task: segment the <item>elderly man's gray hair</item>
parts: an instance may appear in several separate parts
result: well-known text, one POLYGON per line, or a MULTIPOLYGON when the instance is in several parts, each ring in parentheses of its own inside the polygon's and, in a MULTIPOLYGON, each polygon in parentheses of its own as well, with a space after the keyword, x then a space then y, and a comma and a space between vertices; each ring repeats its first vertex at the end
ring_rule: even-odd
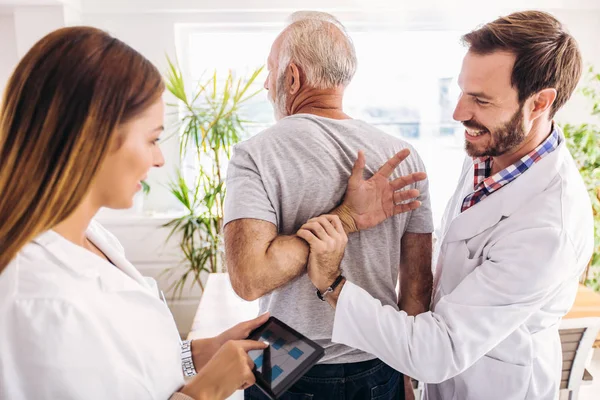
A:
POLYGON ((354 46, 343 25, 332 15, 324 12, 300 11, 292 14, 289 19, 289 24, 285 31, 282 42, 279 60, 279 77, 283 74, 290 62, 295 63, 305 73, 308 85, 318 89, 326 89, 348 85, 355 74, 357 62, 354 46))

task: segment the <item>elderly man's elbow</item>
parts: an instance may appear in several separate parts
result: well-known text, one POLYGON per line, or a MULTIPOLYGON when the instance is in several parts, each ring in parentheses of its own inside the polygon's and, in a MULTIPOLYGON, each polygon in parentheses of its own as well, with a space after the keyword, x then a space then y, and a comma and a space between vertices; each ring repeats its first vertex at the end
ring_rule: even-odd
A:
POLYGON ((258 299, 262 296, 261 295, 258 291, 247 285, 232 285, 235 293, 241 298, 246 301, 253 301, 258 299))
POLYGON ((261 297, 261 295, 253 283, 251 277, 244 276, 244 274, 237 272, 233 272, 237 269, 228 267, 230 278, 231 285, 234 291, 238 296, 244 300, 249 301, 253 301, 261 297))

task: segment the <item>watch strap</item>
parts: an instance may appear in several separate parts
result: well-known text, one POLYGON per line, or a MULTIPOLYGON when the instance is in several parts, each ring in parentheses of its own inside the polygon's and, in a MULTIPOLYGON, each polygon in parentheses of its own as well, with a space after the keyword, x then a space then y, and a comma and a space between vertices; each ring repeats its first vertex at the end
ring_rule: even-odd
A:
POLYGON ((328 294, 333 292, 337 287, 343 281, 344 277, 341 273, 335 280, 322 294, 318 288, 316 291, 317 297, 322 301, 326 301, 325 296, 329 295, 328 294))

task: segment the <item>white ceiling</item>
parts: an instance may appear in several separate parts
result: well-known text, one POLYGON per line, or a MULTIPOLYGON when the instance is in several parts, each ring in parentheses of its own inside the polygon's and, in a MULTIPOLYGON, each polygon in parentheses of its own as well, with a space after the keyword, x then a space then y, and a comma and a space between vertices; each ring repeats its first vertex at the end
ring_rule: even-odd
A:
POLYGON ((23 7, 34 7, 38 6, 42 7, 53 6, 67 6, 72 7, 78 10, 81 10, 82 0, 0 0, 0 14, 12 14, 16 8, 23 7))
POLYGON ((422 0, 418 1, 410 0, 0 0, 0 12, 10 10, 22 6, 47 6, 64 4, 76 7, 86 13, 149 13, 172 12, 203 12, 224 11, 286 11, 302 9, 338 10, 356 10, 375 11, 388 10, 397 12, 426 10, 431 9, 459 12, 492 7, 507 9, 541 8, 546 9, 600 9, 600 0, 498 0, 482 2, 478 0, 422 0))
POLYGON ((418 1, 410 0, 81 0, 82 9, 85 13, 140 12, 208 12, 216 10, 223 11, 270 11, 274 10, 281 11, 304 9, 347 10, 365 10, 376 11, 380 9, 387 9, 397 11, 410 10, 414 11, 432 9, 440 9, 452 11, 492 8, 515 9, 534 8, 551 9, 600 9, 600 0, 495 0, 491 1, 471 0, 422 0, 418 1))
POLYGON ((5 7, 35 6, 37 5, 41 6, 52 5, 57 5, 62 4, 62 0, 0 0, 0 6, 5 7))

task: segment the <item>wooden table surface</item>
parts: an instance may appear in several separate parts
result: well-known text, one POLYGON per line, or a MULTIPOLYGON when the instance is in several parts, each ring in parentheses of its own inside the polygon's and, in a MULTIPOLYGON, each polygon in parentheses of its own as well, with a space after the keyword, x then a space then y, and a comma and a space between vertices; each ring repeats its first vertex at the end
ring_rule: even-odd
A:
MULTIPOLYGON (((589 288, 583 285, 580 285, 578 291, 573 307, 571 309, 564 318, 575 318, 596 317, 600 317, 600 293, 596 292, 589 288)), ((600 348, 600 333, 594 345, 595 348, 600 348)))

